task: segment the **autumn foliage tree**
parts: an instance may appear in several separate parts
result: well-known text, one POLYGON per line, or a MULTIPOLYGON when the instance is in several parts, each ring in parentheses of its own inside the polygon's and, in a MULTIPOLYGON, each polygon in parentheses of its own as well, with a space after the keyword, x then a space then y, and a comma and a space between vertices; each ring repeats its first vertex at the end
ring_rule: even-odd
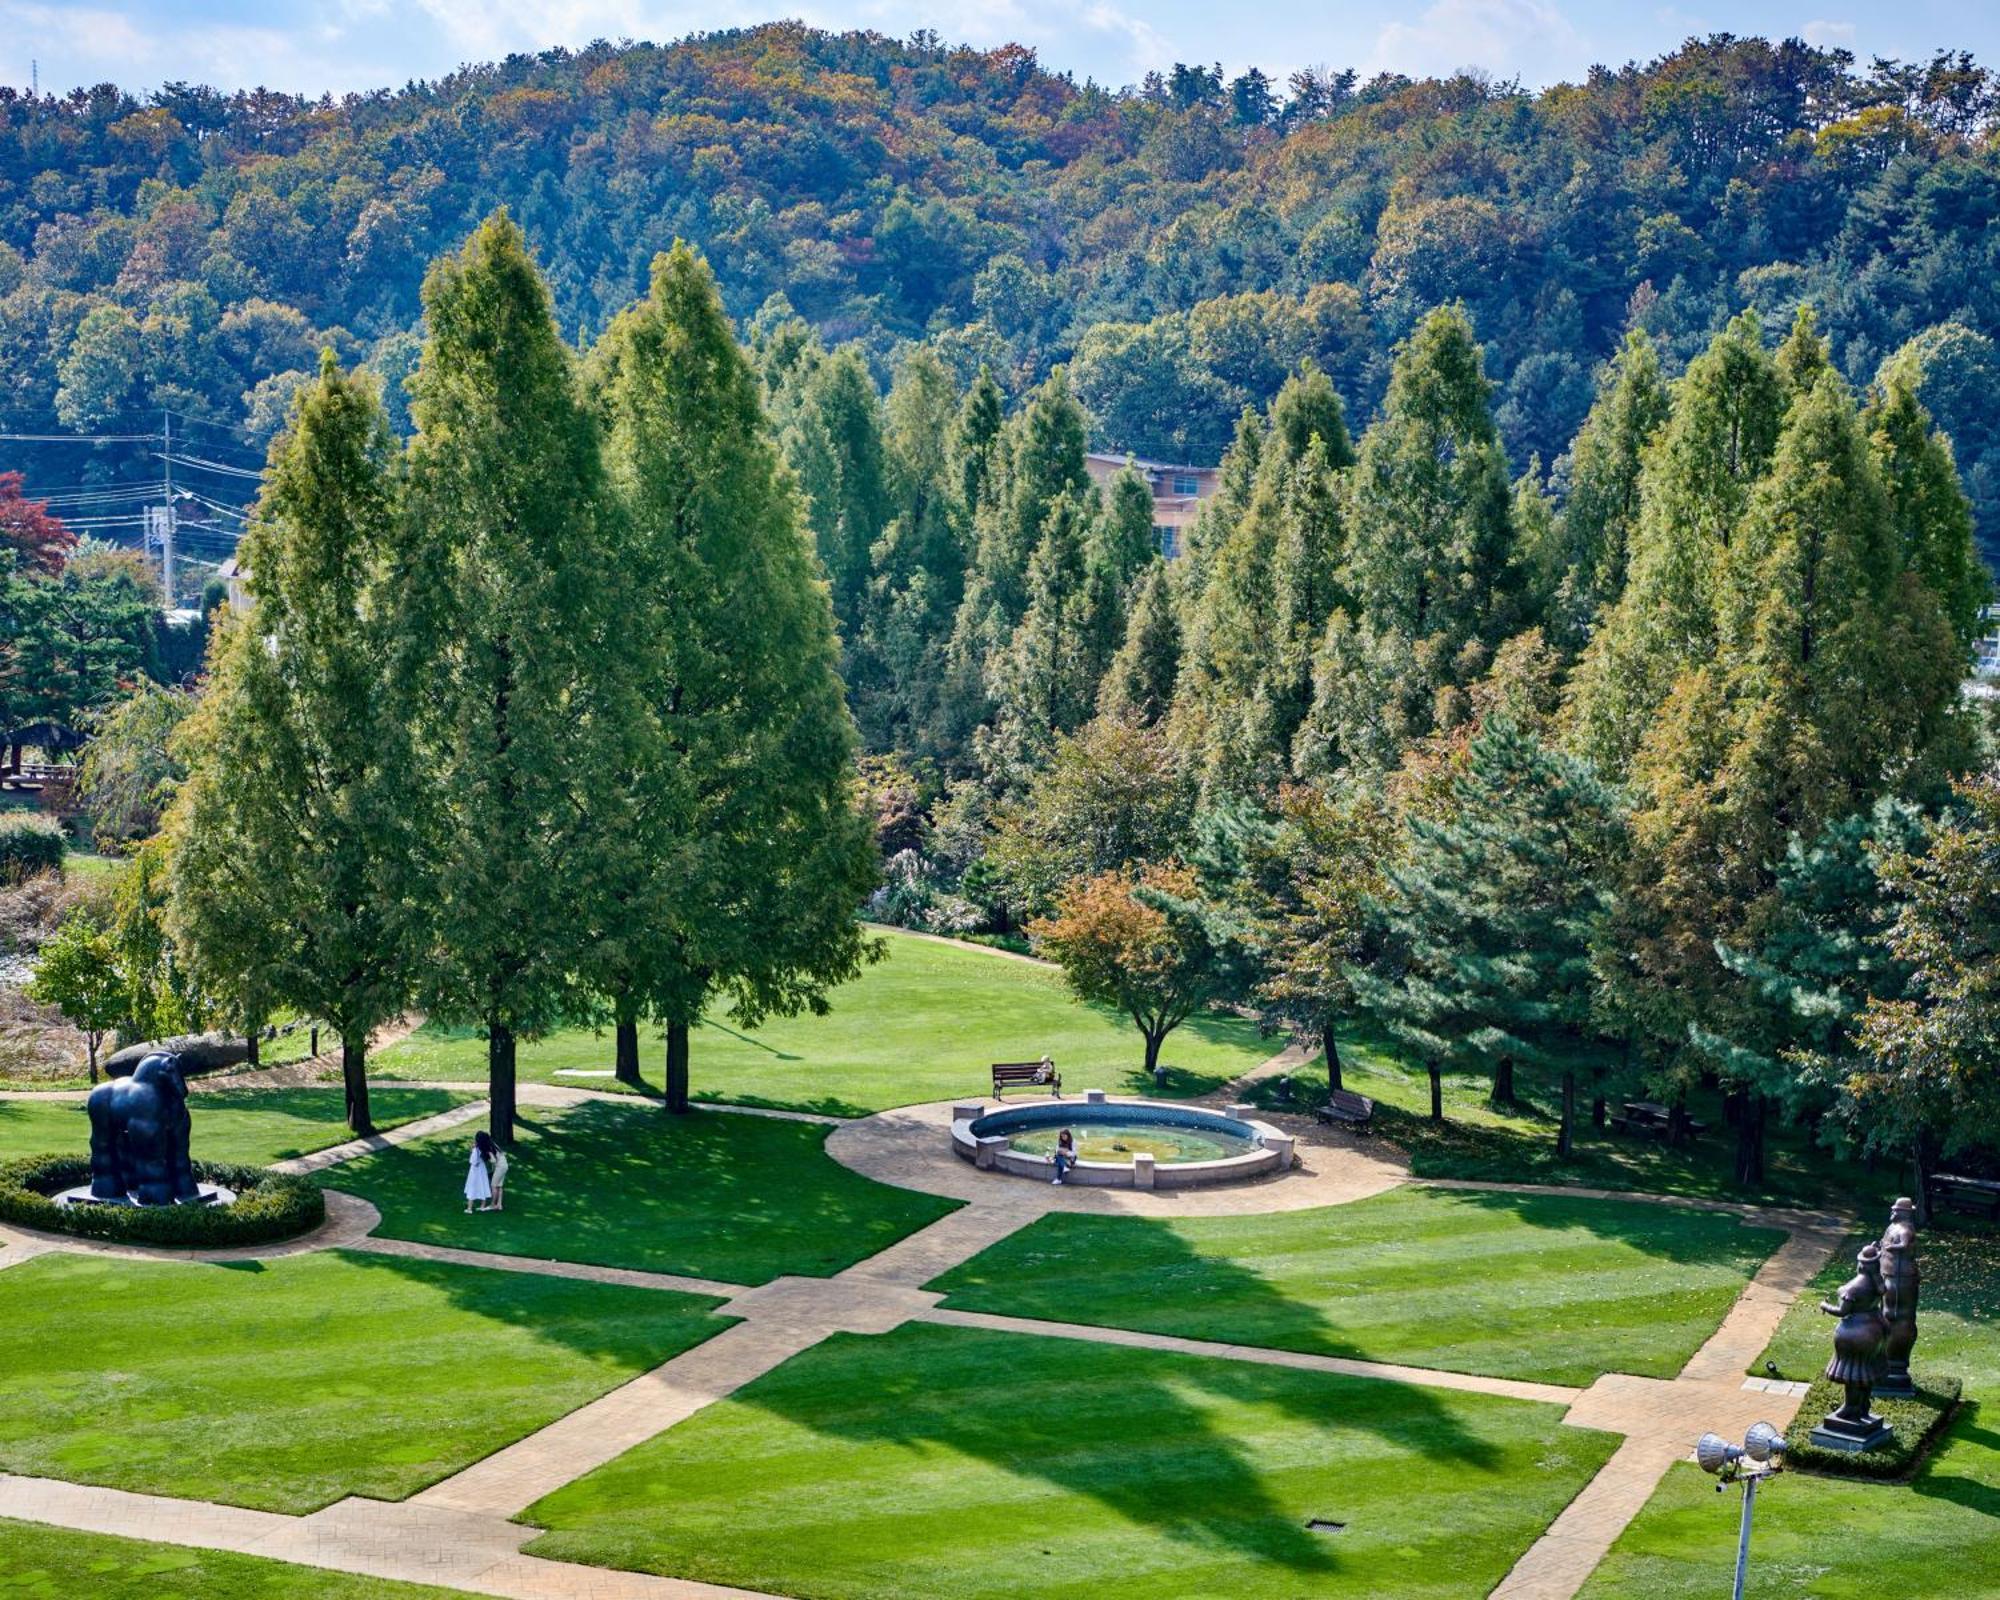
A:
POLYGON ((1164 1039, 1196 1012, 1244 992, 1252 970, 1243 930, 1204 897, 1196 875, 1186 867, 1155 864, 1134 875, 1115 871, 1076 881, 1060 896, 1054 915, 1029 924, 1030 935, 1061 967, 1071 991, 1086 1002, 1113 1006, 1129 1015, 1145 1041, 1144 1069, 1155 1075, 1164 1039))

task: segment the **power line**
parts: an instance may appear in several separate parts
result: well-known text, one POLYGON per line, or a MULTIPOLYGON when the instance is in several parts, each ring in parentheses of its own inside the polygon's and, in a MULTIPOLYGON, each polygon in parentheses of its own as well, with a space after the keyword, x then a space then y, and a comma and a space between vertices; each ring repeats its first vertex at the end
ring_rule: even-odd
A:
POLYGON ((17 433, 0 433, 0 442, 61 443, 99 444, 104 443, 153 443, 160 439, 159 433, 130 434, 17 433))
POLYGON ((213 472, 239 478, 260 481, 264 475, 262 471, 254 471, 209 460, 170 451, 157 451, 156 456, 164 462, 213 472))

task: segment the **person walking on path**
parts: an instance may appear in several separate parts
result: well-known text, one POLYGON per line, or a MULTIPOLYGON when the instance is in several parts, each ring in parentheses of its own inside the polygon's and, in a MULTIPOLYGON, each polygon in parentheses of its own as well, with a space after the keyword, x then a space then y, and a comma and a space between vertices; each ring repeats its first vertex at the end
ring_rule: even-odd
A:
POLYGON ((467 1213, 486 1209, 494 1194, 488 1166, 489 1154, 497 1154, 497 1148, 488 1132, 481 1130, 476 1135, 472 1145, 464 1189, 467 1213))
POLYGON ((493 1156, 491 1172, 492 1201, 489 1210, 504 1211, 504 1192, 510 1159, 504 1149, 496 1147, 493 1156))

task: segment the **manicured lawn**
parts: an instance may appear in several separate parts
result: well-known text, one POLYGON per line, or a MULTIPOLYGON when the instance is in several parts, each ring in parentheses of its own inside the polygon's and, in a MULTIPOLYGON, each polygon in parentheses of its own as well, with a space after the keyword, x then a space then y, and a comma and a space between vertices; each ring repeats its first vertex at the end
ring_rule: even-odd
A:
MULTIPOLYGON (((197 1160, 261 1166, 344 1142, 348 1137, 343 1096, 338 1089, 219 1090, 191 1096, 191 1151, 197 1160)), ((0 1160, 45 1153, 87 1153, 90 1127, 81 1102, 0 1101, 0 1160)), ((371 1094, 371 1110, 378 1128, 385 1130, 464 1102, 465 1094, 429 1088, 387 1088, 371 1094)))
POLYGON ((1611 1452, 1613 1437, 1560 1426, 1559 1408, 1088 1343, 912 1325, 882 1337, 838 1336, 530 1508, 522 1519, 553 1530, 529 1547, 533 1553, 833 1600, 1071 1600, 1078 1595, 1174 1596, 1174 1600, 1296 1600, 1296 1596, 1451 1597, 1485 1594, 1611 1452), (1346 1523, 1338 1535, 1307 1531, 1309 1517, 1346 1523))
POLYGON ((218 1266, 51 1254, 0 1272, 0 1470, 288 1512, 307 1512, 350 1494, 397 1500, 481 1458, 721 1330, 710 1300, 638 1289, 336 1252, 218 1266))
MULTIPOLYGON (((1588 1089, 1579 1088, 1580 1124, 1573 1158, 1560 1161, 1556 1151, 1560 1106, 1558 1084, 1525 1070, 1517 1075, 1518 1105, 1498 1108, 1489 1101, 1490 1075, 1446 1072, 1443 1077, 1444 1124, 1429 1121, 1429 1086, 1422 1069, 1408 1065, 1380 1038, 1358 1033, 1341 1039, 1344 1086, 1375 1100, 1374 1130, 1407 1151, 1414 1176, 1572 1185, 1719 1199, 1849 1207, 1878 1201, 1885 1211, 1897 1177, 1886 1168, 1873 1173, 1814 1144, 1802 1129, 1782 1126, 1775 1113, 1767 1126, 1767 1182, 1748 1190, 1732 1182, 1733 1131, 1724 1125, 1721 1095, 1698 1088, 1689 1095, 1690 1114, 1710 1125, 1703 1136, 1677 1149, 1647 1137, 1597 1129, 1590 1124, 1588 1089)), ((1325 1102, 1326 1072, 1321 1058, 1281 1079, 1253 1085, 1248 1098, 1267 1109, 1299 1110, 1325 1102)), ((1637 1098, 1640 1091, 1628 1088, 1612 1100, 1637 1098)))
POLYGON ((0 1520, 0 1594, 11 1600, 251 1600, 457 1600, 464 1593, 345 1574, 259 1558, 0 1520))
MULTIPOLYGON (((1863 1483, 1788 1473, 1759 1493, 1748 1594, 1758 1600, 1872 1600, 1890 1593, 1963 1597, 2000 1595, 2000 1435, 1992 1397, 2000 1390, 2000 1337, 1991 1320, 2000 1298, 2000 1239, 1932 1229, 1919 1238, 1924 1282, 1913 1368, 1920 1384, 1928 1372, 1954 1374, 1964 1381, 1966 1400, 1942 1443, 1909 1483, 1863 1483)), ((1733 1492, 1718 1498, 1709 1479, 1693 1466, 1677 1465, 1583 1591, 1590 1600, 1697 1600, 1728 1591, 1740 1503, 1733 1492)), ((1792 1308, 1767 1354, 1787 1377, 1807 1378, 1825 1365, 1833 1319, 1817 1311, 1817 1300, 1854 1272, 1850 1248, 1792 1308)))
POLYGON ((1333 1208, 1268 1215, 1164 1220, 1051 1213, 935 1282, 950 1306, 1583 1386, 1608 1371, 1671 1377, 1717 1326, 1751 1275, 1784 1238, 1775 1230, 1746 1228, 1730 1216, 1642 1203, 1432 1190, 1410 1187, 1333 1208))
MULTIPOLYGON (((1055 1057, 1068 1089, 1099 1087, 1132 1094, 1158 1093, 1142 1070, 1143 1045, 1127 1017, 1071 1000, 1056 972, 981 950, 921 940, 890 931, 885 959, 833 994, 828 1016, 773 1019, 747 1033, 718 1010, 692 1035, 692 1082, 700 1098, 858 1116, 902 1104, 988 1093, 992 1061, 1055 1057)), ((1195 1018, 1168 1038, 1163 1059, 1173 1068, 1165 1093, 1183 1096, 1210 1090, 1275 1053, 1281 1042, 1260 1038, 1254 1025, 1232 1015, 1195 1018)), ((374 1059, 383 1077, 471 1081, 485 1077, 485 1044, 468 1031, 428 1027, 374 1059)), ((530 1078, 605 1088, 611 1080, 562 1074, 560 1068, 608 1073, 613 1063, 612 1037, 576 1030, 520 1047, 519 1070, 530 1078)), ((650 1038, 642 1044, 644 1075, 658 1086, 662 1046, 650 1038)))
POLYGON ((593 1102, 557 1113, 530 1112, 520 1121, 503 1213, 465 1214, 462 1187, 472 1129, 466 1128, 369 1155, 324 1174, 328 1185, 366 1197, 383 1212, 382 1236, 470 1248, 759 1284, 781 1275, 829 1276, 955 1209, 955 1202, 875 1183, 838 1164, 823 1151, 826 1126, 704 1110, 674 1119, 653 1104, 593 1102))

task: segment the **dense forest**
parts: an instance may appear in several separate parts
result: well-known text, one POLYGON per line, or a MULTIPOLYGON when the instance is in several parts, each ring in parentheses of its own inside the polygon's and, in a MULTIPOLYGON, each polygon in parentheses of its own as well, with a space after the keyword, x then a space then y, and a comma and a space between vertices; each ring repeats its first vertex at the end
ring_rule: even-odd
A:
MULTIPOLYGON (((961 386, 986 368, 1010 404, 1065 362, 1097 445, 1171 459, 1218 460, 1245 405, 1263 406, 1305 357, 1327 373, 1357 428, 1379 411, 1394 349, 1430 306, 1461 300, 1484 347, 1501 441, 1515 473, 1537 462, 1558 498, 1597 370, 1633 328, 1650 334, 1671 377, 1745 306, 1777 330, 1811 302, 1842 374, 1863 385, 1889 354, 1917 340, 1921 398, 1953 440, 1989 552, 2000 537, 2000 428, 1982 401, 2000 375, 1994 81, 1965 57, 1859 66, 1844 52, 1721 36, 1540 94, 1470 75, 1423 81, 1310 70, 1286 83, 1190 65, 1116 92, 1051 72, 1020 46, 985 52, 780 24, 662 46, 602 44, 469 68, 443 80, 332 101, 172 84, 142 98, 105 85, 59 97, 0 92, 0 426, 22 433, 148 429, 173 410, 214 459, 254 464, 325 345, 400 381, 416 359, 424 265, 505 204, 546 268, 564 331, 588 339, 643 293, 650 259, 680 237, 704 252, 739 325, 796 312, 831 346, 857 342, 880 383, 907 342, 925 341, 961 386)), ((10 457, 38 492, 146 473, 130 444, 94 452, 21 442, 10 457)), ((401 381, 390 382, 392 422, 409 422, 401 381)))

